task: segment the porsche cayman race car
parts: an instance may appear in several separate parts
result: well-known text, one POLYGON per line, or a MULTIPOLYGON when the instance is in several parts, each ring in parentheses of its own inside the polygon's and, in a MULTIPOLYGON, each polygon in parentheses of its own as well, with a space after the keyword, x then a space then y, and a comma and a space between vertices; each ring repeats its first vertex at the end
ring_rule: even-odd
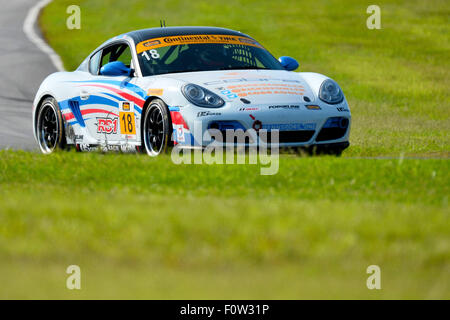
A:
POLYGON ((47 77, 41 85, 33 103, 33 125, 35 137, 42 152, 49 153, 58 148, 74 146, 81 152, 100 148, 104 150, 141 151, 154 156, 166 151, 171 146, 176 145, 187 148, 203 148, 216 138, 208 133, 213 129, 224 134, 223 145, 240 143, 234 139, 227 142, 226 133, 230 131, 251 131, 250 139, 244 141, 246 145, 267 143, 270 138, 270 132, 277 131, 279 147, 315 147, 338 154, 348 147, 351 116, 347 101, 339 85, 333 80, 321 74, 305 72, 292 72, 298 68, 297 60, 286 56, 276 59, 257 41, 245 34, 227 29, 211 27, 165 27, 134 31, 110 39, 95 49, 74 72, 57 72, 47 77), (264 142, 257 133, 265 129, 269 134, 264 142))

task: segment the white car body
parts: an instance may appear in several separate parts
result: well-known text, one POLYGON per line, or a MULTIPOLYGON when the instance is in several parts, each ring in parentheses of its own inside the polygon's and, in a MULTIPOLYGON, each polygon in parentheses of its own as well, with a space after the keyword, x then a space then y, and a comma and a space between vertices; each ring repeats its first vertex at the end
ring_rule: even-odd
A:
POLYGON ((57 100, 63 117, 67 144, 76 146, 81 150, 88 150, 93 147, 100 146, 113 149, 132 150, 142 145, 141 122, 143 110, 150 100, 157 98, 163 100, 168 107, 172 124, 174 143, 187 147, 203 147, 211 142, 206 131, 212 123, 240 125, 244 131, 256 127, 256 129, 280 130, 280 147, 339 144, 348 146, 351 116, 346 98, 338 104, 329 104, 319 99, 320 86, 328 77, 315 73, 278 70, 239 70, 207 71, 163 74, 143 77, 140 68, 136 50, 132 51, 135 76, 107 76, 91 74, 88 70, 89 59, 100 49, 118 41, 127 43, 131 48, 135 49, 137 44, 132 36, 122 35, 106 42, 98 48, 73 72, 58 72, 50 75, 42 83, 36 95, 33 105, 33 125, 36 136, 36 110, 45 97, 51 96, 57 100), (188 83, 196 84, 211 91, 221 97, 226 102, 221 108, 207 108, 194 105, 183 94, 181 88, 188 83), (316 139, 329 118, 348 119, 345 131, 339 138, 328 140, 316 139), (124 133, 119 116, 122 111, 134 112, 135 130, 134 134, 124 133), (308 134, 288 136, 283 140, 281 136, 283 131, 308 131, 308 134), (193 130, 200 125, 201 129, 193 130))

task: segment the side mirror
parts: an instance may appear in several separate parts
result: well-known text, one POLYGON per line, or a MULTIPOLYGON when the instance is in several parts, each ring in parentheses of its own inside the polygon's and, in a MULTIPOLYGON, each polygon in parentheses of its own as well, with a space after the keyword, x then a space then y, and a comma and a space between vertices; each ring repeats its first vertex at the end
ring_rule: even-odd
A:
POLYGON ((283 67, 285 69, 288 71, 292 71, 296 70, 299 66, 299 64, 294 58, 287 56, 283 56, 279 58, 279 61, 283 67))
POLYGON ((101 75, 112 76, 130 76, 131 74, 131 69, 127 67, 126 66, 123 62, 118 61, 114 61, 106 64, 102 67, 101 66, 100 73, 101 75))

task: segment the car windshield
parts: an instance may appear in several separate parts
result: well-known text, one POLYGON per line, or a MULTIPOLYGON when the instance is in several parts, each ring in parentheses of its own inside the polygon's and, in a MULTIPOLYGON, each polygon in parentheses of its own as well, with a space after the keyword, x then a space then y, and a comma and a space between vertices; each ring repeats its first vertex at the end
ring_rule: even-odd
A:
POLYGON ((280 63, 266 50, 258 43, 254 40, 246 37, 223 35, 190 35, 186 36, 175 36, 152 39, 140 42, 136 48, 142 72, 144 76, 172 73, 204 71, 223 70, 258 69, 284 70, 280 63))

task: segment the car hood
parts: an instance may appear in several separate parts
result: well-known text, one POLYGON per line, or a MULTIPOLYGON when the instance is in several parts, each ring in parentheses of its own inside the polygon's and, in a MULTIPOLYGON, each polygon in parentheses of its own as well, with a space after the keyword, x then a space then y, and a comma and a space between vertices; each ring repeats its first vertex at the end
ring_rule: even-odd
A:
POLYGON ((252 103, 295 103, 304 102, 303 97, 307 96, 311 101, 315 99, 311 89, 301 75, 298 73, 281 70, 240 70, 236 71, 230 70, 225 71, 212 71, 181 73, 163 75, 164 77, 188 83, 193 83, 208 89, 217 94, 227 101, 231 101, 244 98, 252 103))

